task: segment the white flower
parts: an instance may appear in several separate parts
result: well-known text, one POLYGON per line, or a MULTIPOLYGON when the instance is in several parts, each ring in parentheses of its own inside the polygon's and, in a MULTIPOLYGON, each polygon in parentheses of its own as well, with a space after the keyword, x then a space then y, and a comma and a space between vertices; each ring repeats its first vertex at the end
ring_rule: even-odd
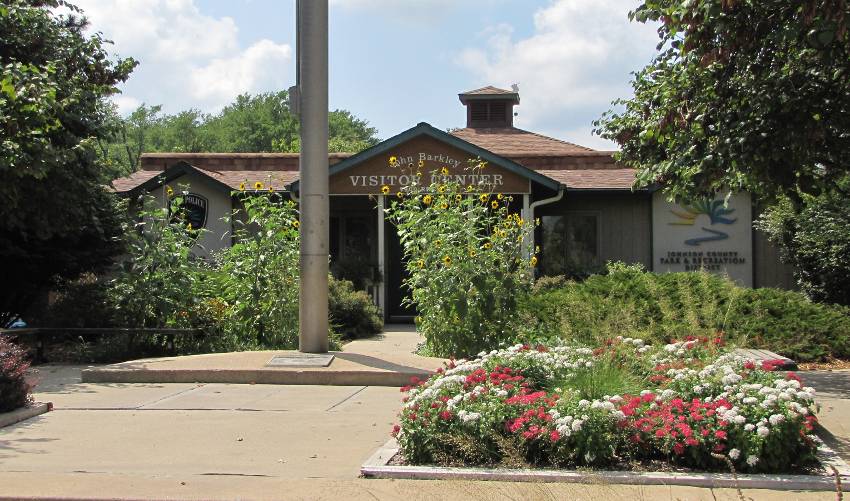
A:
POLYGON ((583 399, 578 402, 578 406, 581 408, 586 408, 590 406, 591 404, 588 400, 584 399, 583 399))
POLYGON ((755 429, 755 425, 751 424, 752 423, 747 423, 746 425, 745 423, 744 429, 747 431, 751 431, 755 429))
POLYGON ((774 414, 769 417, 769 421, 771 425, 776 426, 780 424, 785 420, 785 416, 781 414, 774 414))
POLYGON ((761 437, 765 437, 769 435, 770 431, 769 429, 765 427, 759 426, 757 429, 756 433, 761 437))
POLYGON ((750 457, 749 455, 746 461, 749 466, 754 466, 759 462, 759 458, 760 457, 751 455, 750 457))
POLYGON ((729 451, 728 456, 733 460, 737 460, 739 457, 741 452, 738 448, 734 448, 729 451))

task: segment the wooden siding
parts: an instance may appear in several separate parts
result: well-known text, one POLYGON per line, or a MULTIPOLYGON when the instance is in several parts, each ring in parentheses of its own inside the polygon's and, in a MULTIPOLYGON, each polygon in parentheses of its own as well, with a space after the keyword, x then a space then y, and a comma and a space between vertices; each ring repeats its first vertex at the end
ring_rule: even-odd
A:
POLYGON ((599 213, 600 246, 599 251, 601 263, 617 260, 629 263, 642 263, 649 271, 652 263, 651 240, 651 200, 649 194, 639 193, 590 193, 568 192, 560 202, 540 207, 534 212, 536 217, 560 214, 569 211, 590 211, 599 213))

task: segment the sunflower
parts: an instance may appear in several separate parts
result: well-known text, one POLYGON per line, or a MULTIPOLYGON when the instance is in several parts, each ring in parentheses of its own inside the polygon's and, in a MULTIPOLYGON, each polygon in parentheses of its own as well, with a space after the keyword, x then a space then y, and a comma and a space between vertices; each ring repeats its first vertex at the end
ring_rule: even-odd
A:
POLYGON ((497 197, 498 200, 502 200, 504 197, 505 196, 501 193, 498 193, 496 197, 497 197))
POLYGON ((466 192, 471 192, 475 189, 474 188, 472 185, 468 185, 466 188, 466 192))
POLYGON ((272 193, 275 191, 273 187, 273 186, 270 185, 268 188, 268 190, 271 194, 272 193))
POLYGON ((425 164, 424 160, 420 159, 418 163, 418 167, 421 168, 423 168, 425 164))
POLYGON ((469 256, 474 258, 475 257, 477 253, 476 253, 475 249, 470 248, 469 251, 469 256))
POLYGON ((445 166, 444 165, 441 169, 441 174, 445 176, 449 175, 449 169, 445 166))
POLYGON ((491 249, 492 247, 492 243, 490 242, 485 242, 483 246, 485 250, 486 249, 491 249))
POLYGON ((434 243, 435 247, 440 247, 442 243, 442 241, 438 239, 434 243))
POLYGON ((420 259, 416 262, 418 268, 421 269, 423 269, 425 265, 425 264, 424 260, 420 259))
POLYGON ((391 156, 389 159, 389 166, 392 167, 396 167, 398 163, 397 157, 395 156, 391 156))
POLYGON ((187 229, 188 231, 192 231, 193 229, 191 222, 190 221, 187 225, 187 229))
POLYGON ((450 256, 449 255, 445 255, 442 260, 445 266, 449 267, 452 263, 452 260, 450 256))
POLYGON ((171 187, 166 185, 165 190, 166 194, 170 197, 174 195, 174 191, 171 187))
POLYGON ((390 187, 386 185, 383 185, 381 189, 381 193, 384 195, 388 195, 390 192, 390 187))
POLYGON ((445 193, 447 188, 445 185, 439 185, 438 188, 438 192, 441 193, 445 193))
POLYGON ((499 203, 495 200, 491 202, 491 207, 494 209, 498 209, 499 207, 499 203))
POLYGON ((487 202, 489 198, 487 194, 481 194, 479 197, 479 199, 481 203, 485 203, 487 202))
POLYGON ((254 183, 254 189, 257 190, 262 190, 263 188, 263 183, 259 181, 258 181, 254 183))
POLYGON ((536 266, 538 262, 538 258, 536 256, 532 256, 531 260, 530 261, 531 266, 534 267, 536 266))
POLYGON ((399 191, 396 193, 396 197, 400 199, 404 197, 404 193, 401 191, 399 191))
POLYGON ((461 202, 463 198, 464 197, 460 194, 456 194, 455 196, 455 200, 458 202, 461 202))
POLYGON ((425 195, 422 200, 422 201, 425 205, 429 205, 431 204, 433 199, 431 195, 425 195))
POLYGON ((239 191, 245 191, 246 187, 246 183, 245 182, 241 182, 239 185, 239 191))
POLYGON ((439 206, 439 207, 441 210, 445 210, 448 209, 448 205, 444 200, 439 206))
POLYGON ((297 220, 293 220, 292 223, 291 223, 294 228, 299 228, 300 224, 301 223, 297 220))

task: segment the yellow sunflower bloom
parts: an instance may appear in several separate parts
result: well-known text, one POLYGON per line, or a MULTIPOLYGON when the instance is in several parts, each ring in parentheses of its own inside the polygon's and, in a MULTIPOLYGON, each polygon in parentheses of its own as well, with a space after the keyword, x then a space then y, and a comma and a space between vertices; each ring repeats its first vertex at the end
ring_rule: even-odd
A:
POLYGON ((294 228, 299 228, 300 224, 301 223, 297 220, 295 220, 291 223, 294 228))
POLYGON ((269 192, 272 193, 275 191, 273 187, 274 186, 269 186, 268 189, 269 192))
POLYGON ((419 269, 423 269, 425 265, 425 264, 424 260, 420 259, 419 259, 416 264, 419 269))
POLYGON ((471 257, 475 257, 477 253, 475 250, 476 249, 469 249, 469 256, 471 257))
POLYGON ((254 189, 257 190, 262 190, 263 188, 263 183, 258 181, 254 183, 254 189))
POLYGON ((245 191, 246 187, 246 183, 244 182, 243 182, 239 184, 239 191, 245 191))
POLYGON ((463 198, 464 197, 460 194, 456 194, 455 196, 455 200, 458 202, 461 202, 463 198))
POLYGON ((389 159, 389 166, 392 167, 396 167, 398 163, 397 157, 395 156, 391 156, 389 159))
POLYGON ((431 195, 425 195, 422 200, 425 205, 429 205, 432 203, 433 199, 431 195))
POLYGON ((468 185, 466 188, 466 192, 471 192, 475 189, 474 188, 472 185, 468 185))
POLYGON ((396 197, 400 199, 404 197, 404 193, 400 191, 399 190, 396 194, 396 197))
POLYGON ((491 202, 491 207, 494 209, 498 209, 499 205, 499 203, 495 200, 491 202))
POLYGON ((440 239, 436 240, 434 244, 435 244, 435 247, 440 247, 442 243, 440 239))
POLYGON ((166 194, 170 197, 173 196, 174 192, 174 191, 171 187, 166 185, 165 190, 166 194))
POLYGON ((419 168, 423 168, 425 164, 424 160, 422 160, 420 159, 418 163, 419 168))
POLYGON ((386 195, 390 193, 390 187, 386 185, 383 185, 381 189, 381 193, 384 195, 386 195))
POLYGON ((491 249, 492 247, 492 243, 490 242, 485 242, 483 246, 486 249, 491 249))
POLYGON ((498 200, 502 200, 504 197, 505 196, 501 193, 498 193, 496 197, 497 197, 498 200))
POLYGON ((479 197, 479 201, 480 199, 481 203, 485 203, 487 202, 489 198, 487 194, 481 194, 479 197))
POLYGON ((443 257, 443 261, 444 265, 448 267, 449 266, 452 264, 452 260, 450 256, 446 255, 443 257))
POLYGON ((447 188, 445 185, 439 185, 438 188, 438 192, 441 193, 445 193, 447 188))
POLYGON ((448 209, 448 204, 446 202, 442 202, 439 207, 440 207, 440 209, 444 210, 448 209))
POLYGON ((538 262, 538 258, 536 256, 532 256, 531 260, 530 261, 531 266, 534 267, 536 266, 538 262))
POLYGON ((449 175, 449 169, 445 166, 444 165, 441 169, 441 174, 445 176, 449 175))

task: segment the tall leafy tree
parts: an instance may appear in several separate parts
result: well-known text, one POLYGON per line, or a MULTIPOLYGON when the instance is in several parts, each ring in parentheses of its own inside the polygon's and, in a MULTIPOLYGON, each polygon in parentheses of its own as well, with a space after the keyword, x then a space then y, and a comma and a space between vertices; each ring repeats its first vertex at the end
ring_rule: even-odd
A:
POLYGON ((647 0, 629 15, 638 22, 657 21, 661 40, 657 57, 633 77, 634 98, 617 102, 619 108, 605 114, 596 124, 602 136, 616 141, 622 147, 617 159, 638 169, 638 184, 659 183, 673 195, 691 196, 727 189, 751 191, 766 199, 783 194, 799 200, 801 193, 815 194, 834 185, 850 169, 850 39, 847 32, 850 4, 845 0, 647 0))
POLYGON ((112 196, 102 187, 103 169, 96 150, 96 141, 109 133, 108 106, 104 98, 116 92, 116 85, 128 77, 136 63, 131 59, 111 60, 105 49, 106 42, 100 36, 85 34, 87 23, 76 8, 61 0, 5 0, 0 7, 0 162, 0 281, 0 326, 22 311, 39 291, 60 279, 69 278, 108 263, 120 248, 117 237, 120 230, 112 196))
MULTIPOLYGON (((300 148, 298 117, 290 112, 287 90, 254 95, 241 94, 218 114, 211 115, 192 109, 172 115, 161 113, 161 106, 143 105, 125 118, 119 117, 113 110, 111 118, 119 125, 115 133, 100 143, 101 152, 112 168, 113 178, 130 173, 137 167, 139 155, 145 152, 298 152, 300 148)), ((357 152, 379 143, 376 129, 346 110, 329 111, 329 149, 333 152, 357 152)))

